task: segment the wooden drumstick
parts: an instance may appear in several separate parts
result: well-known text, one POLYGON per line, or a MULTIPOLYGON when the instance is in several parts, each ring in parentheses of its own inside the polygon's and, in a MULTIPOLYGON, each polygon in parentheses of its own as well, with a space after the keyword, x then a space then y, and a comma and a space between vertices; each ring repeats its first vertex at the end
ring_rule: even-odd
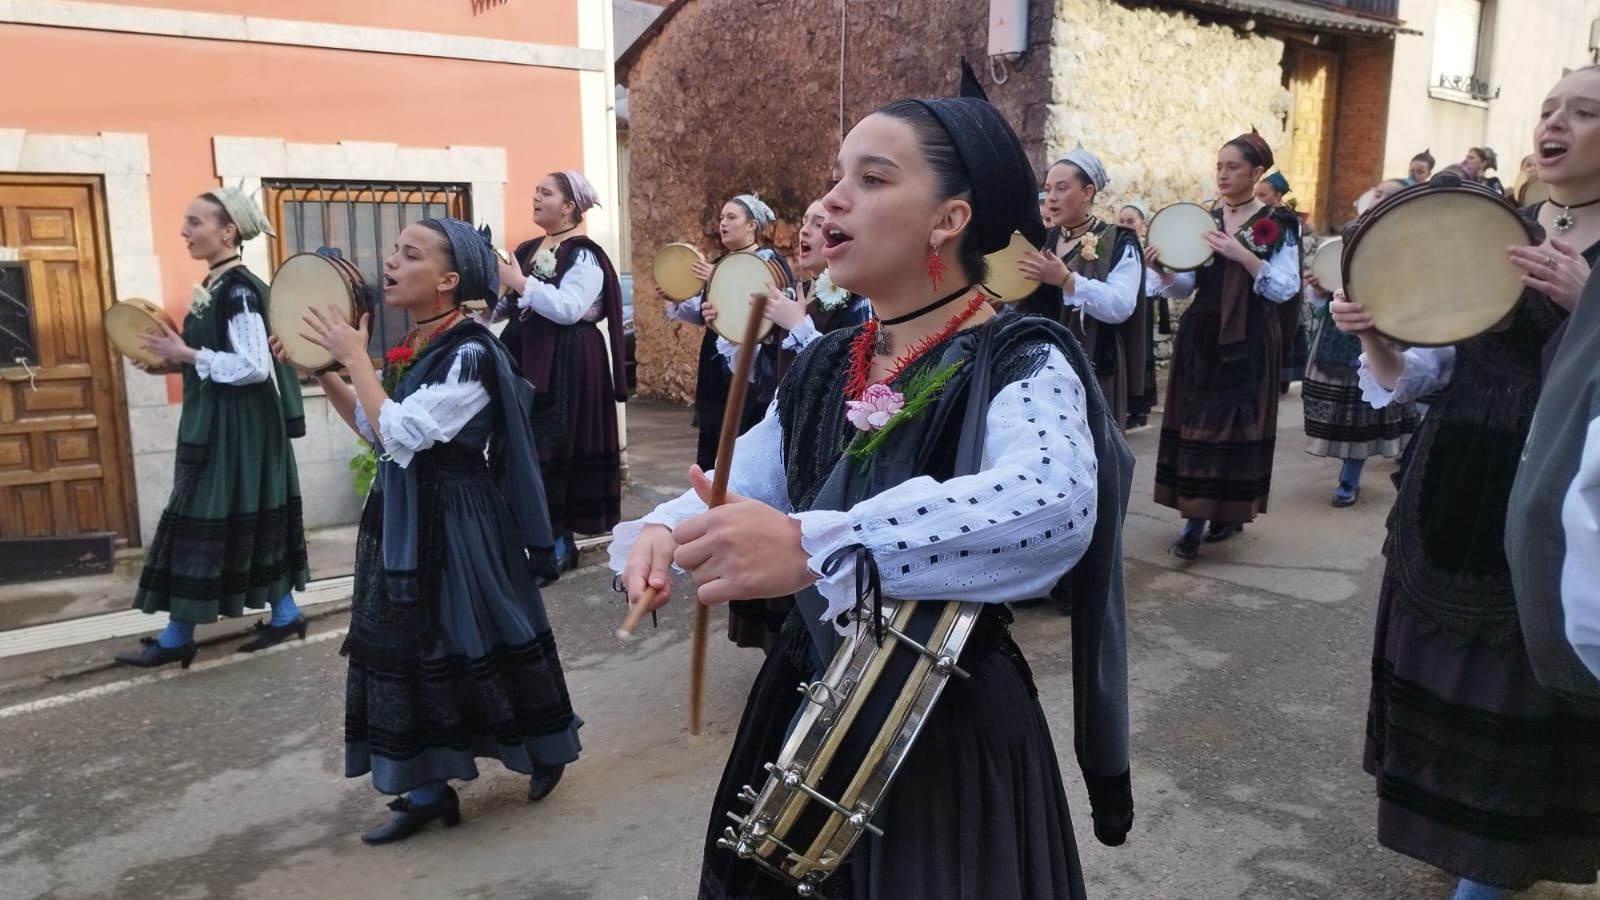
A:
POLYGON ((641 623, 644 617, 649 614, 658 594, 654 587, 646 587, 640 597, 639 601, 631 607, 623 623, 616 633, 617 638, 625 641, 634 639, 634 632, 641 623))
MULTIPOLYGON (((768 299, 764 292, 753 294, 749 315, 732 374, 732 383, 728 394, 716 457, 709 508, 714 508, 723 504, 726 498, 735 443, 740 427, 749 378, 759 346, 759 338, 768 299)), ((696 601, 693 613, 690 685, 690 735, 698 737, 701 732, 704 682, 709 626, 709 607, 696 601)))

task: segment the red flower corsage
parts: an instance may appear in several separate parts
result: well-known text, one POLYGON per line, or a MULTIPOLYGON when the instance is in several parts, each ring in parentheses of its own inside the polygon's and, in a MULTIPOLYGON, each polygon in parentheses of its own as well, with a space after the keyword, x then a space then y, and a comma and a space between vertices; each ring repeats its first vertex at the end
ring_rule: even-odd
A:
POLYGON ((1257 246, 1265 249, 1275 244, 1281 236, 1282 230, 1278 223, 1270 217, 1264 217, 1253 224, 1251 231, 1252 242, 1257 246))
POLYGON ((411 347, 403 345, 398 345, 388 350, 385 359, 390 365, 403 365, 411 362, 415 356, 415 352, 411 347))

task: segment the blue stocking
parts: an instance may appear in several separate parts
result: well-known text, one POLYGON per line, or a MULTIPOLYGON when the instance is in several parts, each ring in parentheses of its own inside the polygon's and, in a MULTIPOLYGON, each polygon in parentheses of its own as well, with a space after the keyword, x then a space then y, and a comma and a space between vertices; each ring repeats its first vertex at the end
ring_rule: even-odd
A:
POLYGON ((300 615, 300 611, 291 593, 287 593, 278 600, 272 603, 272 615, 269 626, 280 628, 294 622, 300 615))
POLYGON ((1366 459, 1346 459, 1343 464, 1340 474, 1340 481, 1354 486, 1359 486, 1362 473, 1366 459))
POLYGON ((438 803, 442 798, 448 782, 442 779, 422 782, 414 787, 408 794, 408 800, 413 807, 431 806, 438 803))
POLYGON ((1204 529, 1207 521, 1203 518, 1191 518, 1187 519, 1181 534, 1185 537, 1199 537, 1204 529))
POLYGON ((195 624, 169 619, 167 626, 156 639, 160 647, 170 649, 180 647, 193 642, 194 636, 195 624))
POLYGON ((1462 878, 1458 883, 1456 890, 1451 900, 1507 900, 1511 895, 1509 891, 1462 878))

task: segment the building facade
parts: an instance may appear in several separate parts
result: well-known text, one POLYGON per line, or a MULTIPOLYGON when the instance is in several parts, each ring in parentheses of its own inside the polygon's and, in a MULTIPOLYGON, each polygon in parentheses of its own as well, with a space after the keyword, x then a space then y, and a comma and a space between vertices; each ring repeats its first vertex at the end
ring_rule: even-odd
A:
POLYGON ((1516 180, 1520 158, 1533 151, 1533 132, 1542 100, 1550 88, 1566 71, 1594 63, 1599 48, 1600 0, 1400 0, 1400 15, 1420 32, 1397 37, 1387 125, 1389 142, 1383 165, 1387 177, 1404 176, 1411 156, 1428 148, 1441 165, 1460 161, 1469 147, 1488 146, 1498 153, 1501 180, 1509 187, 1516 180))
MULTIPOLYGON (((589 231, 603 244, 614 247, 615 167, 610 6, 587 0, 142 0, 0 3, 0 83, 10 86, 0 116, 0 261, 0 328, 0 539, 110 533, 127 546, 149 539, 171 488, 180 393, 179 379, 147 376, 125 363, 105 339, 100 318, 110 303, 134 296, 158 301, 180 323, 204 266, 188 258, 178 234, 185 205, 196 195, 221 184, 255 191, 279 235, 247 244, 244 261, 265 278, 292 253, 335 246, 374 280, 400 226, 425 215, 454 214, 492 226, 498 242, 510 246, 534 233, 527 206, 535 183, 551 170, 580 167, 609 202, 588 216, 589 231)), ((311 384, 306 387, 307 437, 295 442, 308 526, 354 521, 360 506, 347 465, 359 445, 311 384)), ((391 313, 375 317, 374 354, 403 333, 404 320, 391 313)))
POLYGON ((822 192, 843 132, 868 111, 894 98, 956 94, 961 56, 971 59, 989 96, 1014 124, 1041 177, 1052 159, 1080 142, 1101 156, 1111 174, 1101 213, 1137 198, 1156 208, 1178 200, 1201 201, 1213 196, 1216 150, 1227 139, 1254 127, 1273 145, 1301 209, 1320 230, 1344 224, 1344 211, 1382 176, 1395 34, 1403 30, 1395 0, 1302 3, 1297 0, 900 0, 884 3, 831 0, 674 0, 617 62, 618 76, 629 89, 629 192, 641 393, 681 399, 692 394, 696 373, 697 331, 650 311, 649 264, 662 244, 690 240, 713 252, 715 215, 727 197, 755 190, 790 224, 822 192), (1028 22, 1019 44, 990 56, 990 17, 1015 16, 1028 22))

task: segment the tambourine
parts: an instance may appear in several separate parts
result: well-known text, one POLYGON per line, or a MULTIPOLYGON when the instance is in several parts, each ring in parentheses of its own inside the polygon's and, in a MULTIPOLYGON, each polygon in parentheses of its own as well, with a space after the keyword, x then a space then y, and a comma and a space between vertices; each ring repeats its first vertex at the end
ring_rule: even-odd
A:
POLYGON ((1398 192, 1377 204, 1349 236, 1342 259, 1342 280, 1346 293, 1370 314, 1376 331, 1393 340, 1413 346, 1445 346, 1467 340, 1493 328, 1514 310, 1523 293, 1522 271, 1507 258, 1507 247, 1537 244, 1537 235, 1512 204, 1495 193, 1464 184, 1441 184, 1437 180, 1398 192))
POLYGON ((335 362, 330 352, 300 335, 305 328, 304 317, 312 308, 324 313, 331 305, 341 311, 353 326, 358 320, 361 310, 360 295, 366 281, 358 270, 346 260, 313 253, 301 253, 288 258, 278 268, 271 285, 267 318, 272 334, 278 337, 287 359, 300 368, 315 372, 331 367, 335 362))
POLYGON ((143 339, 145 335, 158 336, 163 335, 163 327, 178 331, 178 327, 162 307, 151 301, 140 298, 129 298, 112 304, 103 317, 103 326, 108 339, 119 352, 130 359, 155 367, 166 366, 166 360, 146 349, 143 339))
POLYGON ((1342 259, 1344 244, 1343 237, 1336 237, 1319 244, 1311 259, 1309 269, 1317 279, 1323 290, 1329 293, 1343 289, 1342 259))
POLYGON ((1014 232, 1007 247, 985 256, 988 267, 987 279, 980 288, 998 302, 1007 304, 1018 302, 1032 295, 1039 286, 1039 282, 1021 272, 1019 265, 1028 253, 1038 250, 1019 232, 1014 232))
MULTIPOLYGON (((736 344, 744 340, 746 324, 752 313, 752 295, 764 291, 770 282, 781 292, 792 286, 792 281, 780 264, 750 252, 729 253, 718 261, 705 287, 705 299, 717 312, 709 326, 719 335, 736 344)), ((774 326, 769 319, 759 326, 758 338, 764 338, 774 326)))
POLYGON ((1158 251, 1159 264, 1166 269, 1178 272, 1192 271, 1201 268, 1212 258, 1213 252, 1204 235, 1218 227, 1210 211, 1197 204, 1181 202, 1164 208, 1151 217, 1147 230, 1147 243, 1158 251))
POLYGON ((695 246, 684 243, 672 243, 662 247, 652 262, 652 279, 668 298, 676 302, 681 302, 701 293, 707 283, 694 274, 693 267, 695 262, 705 262, 704 257, 695 246))

